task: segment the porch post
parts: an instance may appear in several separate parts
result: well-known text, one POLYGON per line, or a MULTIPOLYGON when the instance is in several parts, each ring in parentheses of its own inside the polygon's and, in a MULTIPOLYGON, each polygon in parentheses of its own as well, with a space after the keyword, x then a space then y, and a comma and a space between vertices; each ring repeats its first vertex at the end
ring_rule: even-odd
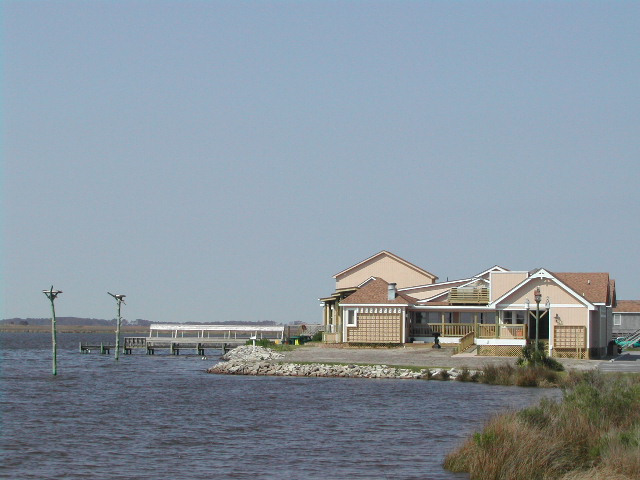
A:
POLYGON ((499 313, 500 312, 496 311, 495 318, 495 323, 496 329, 495 327, 496 332, 495 334, 495 338, 499 338, 500 337, 499 334, 499 313))

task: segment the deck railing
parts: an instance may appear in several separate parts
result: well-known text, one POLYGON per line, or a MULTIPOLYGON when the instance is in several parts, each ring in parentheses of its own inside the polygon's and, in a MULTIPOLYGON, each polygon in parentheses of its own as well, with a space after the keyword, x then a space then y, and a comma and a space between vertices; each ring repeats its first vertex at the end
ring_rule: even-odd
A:
POLYGON ((440 333, 441 336, 446 337, 461 337, 465 335, 474 330, 474 324, 458 323, 459 324, 435 323, 430 323, 428 324, 432 331, 440 333))
POLYGON ((503 338, 505 339, 509 338, 518 339, 527 339, 527 325, 521 324, 516 324, 514 325, 500 325, 500 333, 499 338, 503 338))
POLYGON ((478 326, 476 337, 479 338, 491 338, 514 339, 527 339, 527 326, 522 324, 510 325, 483 324, 478 326))
POLYGON ((489 304, 489 292, 488 288, 484 287, 471 288, 467 287, 462 287, 458 288, 452 288, 449 293, 448 300, 450 304, 489 304))
POLYGON ((475 343, 475 331, 470 331, 470 332, 461 338, 459 344, 458 349, 458 353, 462 353, 470 347, 475 343))
POLYGON ((412 324, 410 328, 410 337, 431 337, 434 333, 438 333, 442 337, 464 337, 469 335, 473 343, 474 338, 491 339, 495 338, 508 339, 517 339, 521 340, 527 338, 527 325, 521 324, 485 324, 463 323, 430 323, 426 324, 412 324))
POLYGON ((476 338, 497 338, 497 329, 495 324, 482 324, 477 327, 476 333, 476 338))

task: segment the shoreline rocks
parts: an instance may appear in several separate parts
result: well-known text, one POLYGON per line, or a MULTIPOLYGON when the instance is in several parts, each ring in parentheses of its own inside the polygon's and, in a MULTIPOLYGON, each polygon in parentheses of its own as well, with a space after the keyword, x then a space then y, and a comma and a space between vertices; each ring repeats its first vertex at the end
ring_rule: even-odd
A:
POLYGON ((225 360, 208 369, 208 373, 235 375, 297 376, 310 377, 374 378, 379 379, 431 379, 454 380, 464 373, 470 376, 478 376, 482 372, 452 368, 426 368, 417 370, 392 367, 385 365, 337 365, 318 363, 307 364, 285 363, 277 363, 277 361, 285 356, 268 348, 248 346, 243 346, 230 351, 220 359, 225 360))
POLYGON ((234 348, 219 358, 225 361, 233 361, 254 362, 279 359, 284 357, 284 355, 271 349, 259 346, 244 345, 234 348))

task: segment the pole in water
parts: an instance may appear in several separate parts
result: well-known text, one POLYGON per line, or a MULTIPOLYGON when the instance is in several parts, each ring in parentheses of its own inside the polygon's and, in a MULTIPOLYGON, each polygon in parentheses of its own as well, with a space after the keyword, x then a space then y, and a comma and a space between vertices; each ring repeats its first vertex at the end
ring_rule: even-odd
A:
POLYGON ((124 299, 127 295, 119 294, 114 294, 106 292, 117 300, 117 323, 116 332, 115 355, 115 360, 117 361, 119 360, 120 338, 121 316, 121 304, 124 303, 124 299))
POLYGON ((54 290, 52 285, 49 290, 45 290, 41 291, 47 296, 51 303, 52 315, 52 372, 54 376, 57 375, 57 344, 56 319, 54 302, 58 295, 64 292, 60 291, 54 290))

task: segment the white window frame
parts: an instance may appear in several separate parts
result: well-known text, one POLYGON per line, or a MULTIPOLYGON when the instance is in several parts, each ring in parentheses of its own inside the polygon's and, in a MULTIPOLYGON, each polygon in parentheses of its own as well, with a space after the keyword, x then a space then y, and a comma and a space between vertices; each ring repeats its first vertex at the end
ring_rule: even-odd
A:
POLYGON ((345 322, 348 327, 356 327, 357 325, 357 319, 358 309, 356 308, 347 308, 345 312, 345 316, 346 320, 345 322), (350 313, 354 314, 352 318, 350 318, 350 313))
POLYGON ((501 313, 501 320, 503 324, 506 324, 507 316, 509 317, 510 323, 508 324, 515 325, 522 325, 526 323, 525 311, 515 310, 502 310, 501 313))
POLYGON ((618 313, 615 313, 613 316, 613 325, 616 326, 621 326, 622 324, 622 315, 618 313))

